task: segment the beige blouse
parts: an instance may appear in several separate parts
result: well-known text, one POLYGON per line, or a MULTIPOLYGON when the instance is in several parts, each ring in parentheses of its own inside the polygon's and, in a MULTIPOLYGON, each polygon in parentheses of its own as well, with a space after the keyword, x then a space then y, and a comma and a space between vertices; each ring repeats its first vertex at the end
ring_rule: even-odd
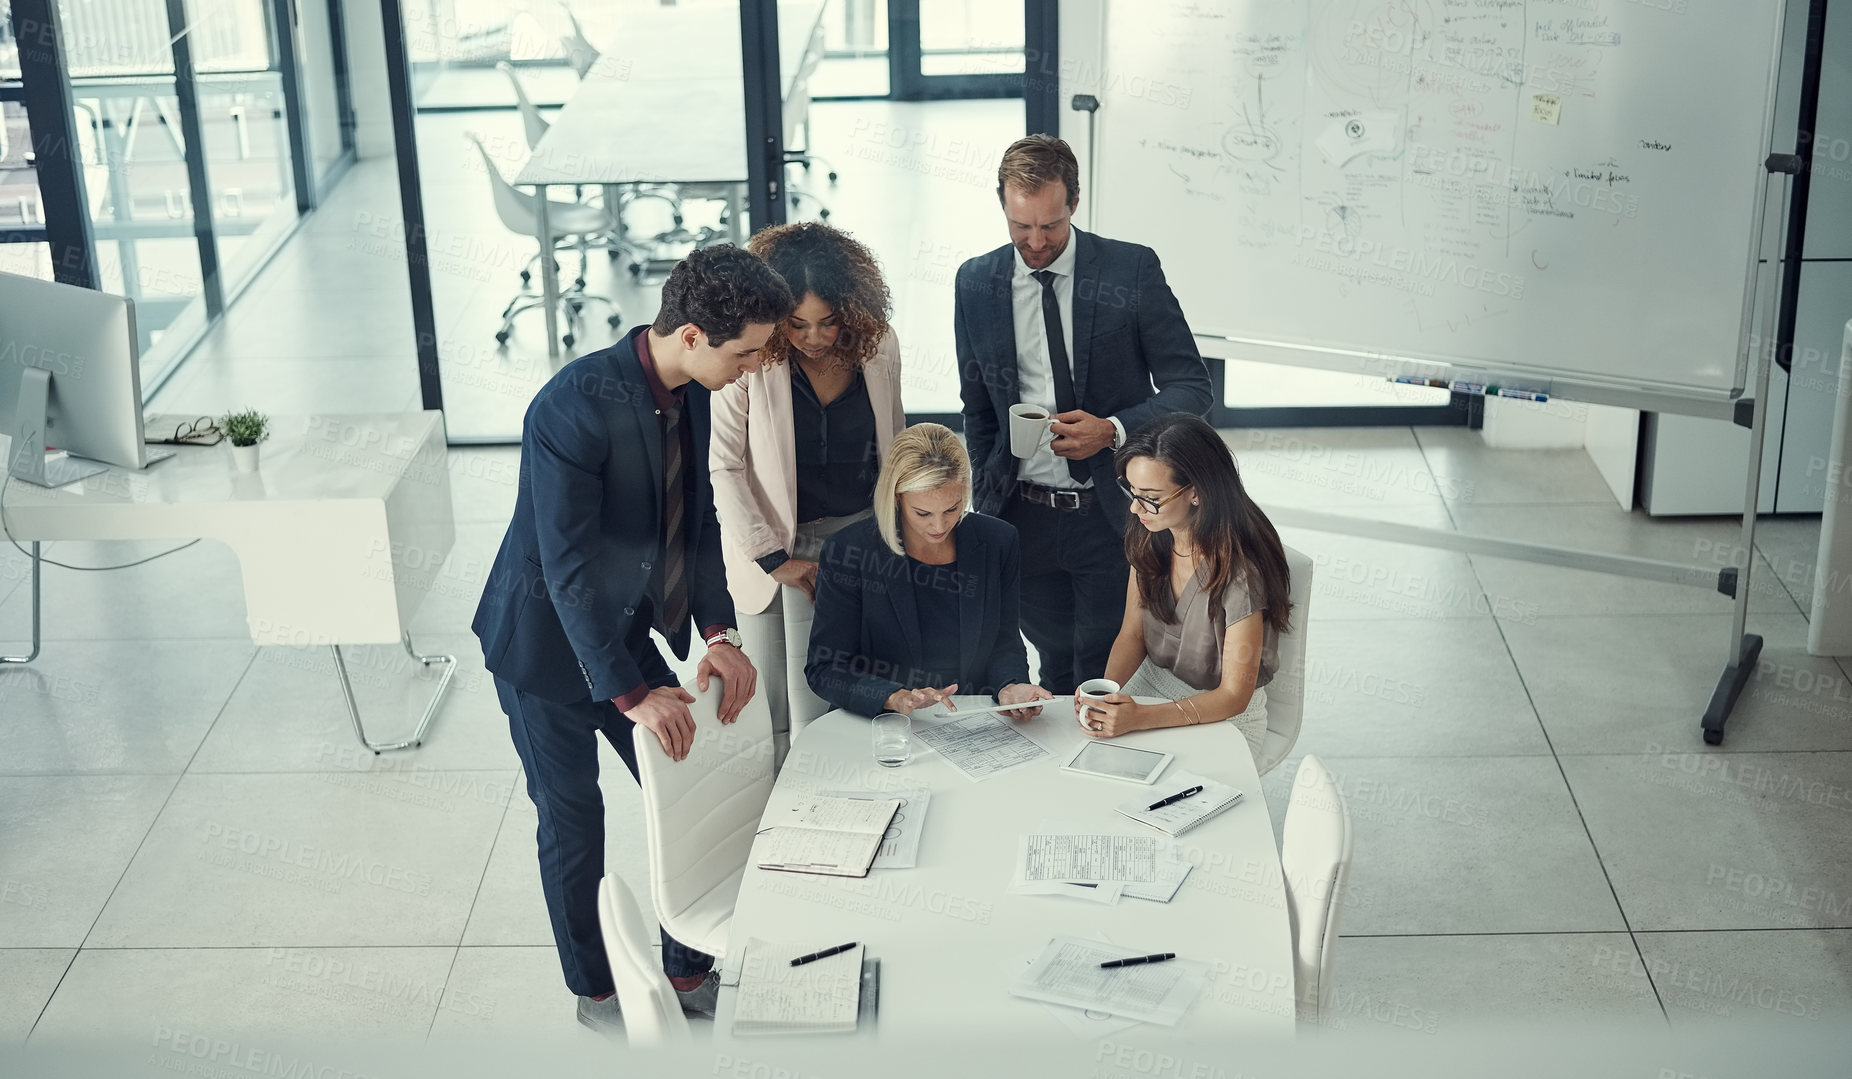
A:
MULTIPOLYGON (((1163 624, 1148 607, 1142 611, 1144 643, 1149 660, 1201 692, 1220 686, 1226 629, 1258 610, 1247 586, 1245 573, 1236 575, 1223 592, 1218 609, 1203 588, 1208 567, 1200 567, 1185 584, 1176 604, 1177 623, 1163 624)), ((1263 628, 1263 643, 1257 686, 1267 686, 1277 669, 1277 634, 1270 625, 1263 628)))

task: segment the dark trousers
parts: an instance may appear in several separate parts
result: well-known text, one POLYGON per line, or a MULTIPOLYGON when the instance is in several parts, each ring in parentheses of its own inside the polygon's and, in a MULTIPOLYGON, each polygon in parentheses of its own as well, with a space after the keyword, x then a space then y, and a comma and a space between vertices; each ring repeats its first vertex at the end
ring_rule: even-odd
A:
MULTIPOLYGON (((635 777, 638 773, 632 739, 635 725, 606 700, 564 704, 527 694, 497 676, 495 683, 538 815, 537 841, 542 885, 566 983, 577 996, 601 996, 614 988, 598 920, 597 892, 605 871, 604 805, 598 783, 597 735, 603 735, 635 777)), ((664 971, 671 977, 697 976, 712 968, 713 957, 678 943, 663 930, 661 934, 664 971)))
POLYGON ((1058 695, 1072 693, 1079 682, 1103 676, 1112 645, 1123 620, 1128 569, 1121 536, 1095 499, 1077 510, 1059 509, 1032 503, 1012 495, 1002 508, 1002 517, 1017 528, 1023 553, 1020 604, 1022 631, 1040 654, 1039 685, 1058 695))

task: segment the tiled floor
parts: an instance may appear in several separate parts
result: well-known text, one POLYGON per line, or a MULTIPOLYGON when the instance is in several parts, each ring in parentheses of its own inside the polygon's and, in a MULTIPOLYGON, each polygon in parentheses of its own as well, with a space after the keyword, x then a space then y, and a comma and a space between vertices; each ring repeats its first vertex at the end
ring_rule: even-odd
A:
MULTIPOLYGON (((1852 1017, 1852 686, 1841 663, 1804 655, 1804 612, 1770 574, 1750 625, 1769 639, 1763 668, 1718 750, 1702 747, 1695 722, 1720 665, 1727 624, 1724 600, 1581 573, 1288 530, 1316 562, 1305 731, 1292 759, 1263 783, 1278 826, 1299 755, 1316 751, 1337 773, 1356 829, 1353 887, 1343 915, 1335 1025, 1419 1033, 1536 1017, 1634 1019, 1650 1023, 1843 1022, 1852 1017)), ((510 506, 513 449, 453 450, 459 545, 418 625, 424 642, 462 656, 463 669, 424 749, 377 759, 355 748, 326 662, 314 653, 247 644, 232 559, 210 544, 116 575, 47 571, 48 645, 37 665, 0 672, 0 1033, 15 1042, 143 1033, 157 1025, 278 1035, 355 1030, 416 1039, 506 1033, 580 1038, 553 954, 534 861, 535 816, 465 617, 510 506)), ((1579 454, 1488 451, 1459 431, 1387 429, 1229 433, 1255 489, 1267 503, 1321 505, 1333 479, 1302 447, 1317 440, 1405 468, 1351 491, 1350 511, 1447 527, 1458 524, 1614 550, 1682 553, 1729 530, 1720 522, 1654 521, 1615 509, 1579 454), (1531 502, 1521 477, 1550 478, 1531 502)), ((353 665, 363 706, 407 724, 428 684, 390 649, 363 649, 353 665)), ((636 788, 607 750, 608 857, 646 898, 636 788)), ((26 610, 19 559, 0 549, 0 638, 19 636, 26 610)), ((1773 521, 1770 563, 1810 559, 1807 521, 1773 521)), ((125 559, 130 547, 60 543, 53 554, 90 564, 125 559)))
MULTIPOLYGON (((1338 954, 1337 1023, 1371 1030, 1456 1031, 1499 1020, 1597 1017, 1653 1023, 1846 1023, 1852 1002, 1852 664, 1805 655, 1805 614, 1818 519, 1770 520, 1762 533, 1750 628, 1768 639, 1761 668, 1718 750, 1701 745, 1696 721, 1724 660, 1728 602, 1700 590, 1290 529, 1285 539, 1315 557, 1305 731, 1292 758, 1263 782, 1278 827, 1300 755, 1315 751, 1337 773, 1356 828, 1356 859, 1338 954)), ((425 1040, 496 1031, 577 1039, 537 883, 534 812, 467 621, 514 498, 515 449, 452 451, 458 543, 414 627, 420 646, 457 653, 462 670, 423 750, 377 759, 357 749, 324 657, 248 644, 234 558, 212 543, 114 574, 47 570, 45 652, 33 666, 0 671, 0 1042, 145 1036, 157 1027, 283 1036, 341 1030, 425 1040)), ((1462 429, 1229 431, 1250 486, 1265 505, 1294 505, 1683 561, 1727 560, 1736 527, 1725 520, 1655 521, 1619 510, 1583 453, 1494 451, 1462 429)), ((368 239, 376 221, 397 217, 389 167, 361 165, 155 403, 165 411, 248 403, 276 412, 397 410, 417 401, 402 263, 368 239)), ((958 259, 991 241, 982 229, 920 246, 921 199, 970 200, 968 177, 934 180, 882 208, 871 172, 918 173, 853 127, 842 131, 839 222, 869 235, 888 260, 920 408, 953 407, 930 374, 949 352, 942 299, 958 259)), ((544 366, 520 350, 457 353, 452 428, 502 434, 544 366)), ((359 649, 351 662, 361 703, 382 728, 409 726, 429 683, 392 648, 359 649)), ((647 901, 635 786, 607 750, 608 859, 647 901)), ((29 610, 23 558, 0 544, 0 650, 17 651, 29 610)), ((441 285, 459 327, 506 296, 503 279, 441 285)), ((161 545, 52 543, 49 554, 81 565, 128 561, 161 545)), ((964 130, 980 140, 1007 117, 983 116, 964 130)), ((641 312, 653 298, 636 289, 621 301, 641 312)))

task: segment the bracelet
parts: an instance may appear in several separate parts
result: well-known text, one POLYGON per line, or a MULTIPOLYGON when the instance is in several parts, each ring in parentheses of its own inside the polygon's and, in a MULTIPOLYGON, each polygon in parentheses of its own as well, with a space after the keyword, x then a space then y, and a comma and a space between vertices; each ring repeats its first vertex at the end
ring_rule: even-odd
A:
POLYGON ((1190 710, 1194 718, 1191 725, 1199 725, 1203 722, 1199 711, 1192 698, 1186 698, 1189 702, 1190 706, 1190 710))

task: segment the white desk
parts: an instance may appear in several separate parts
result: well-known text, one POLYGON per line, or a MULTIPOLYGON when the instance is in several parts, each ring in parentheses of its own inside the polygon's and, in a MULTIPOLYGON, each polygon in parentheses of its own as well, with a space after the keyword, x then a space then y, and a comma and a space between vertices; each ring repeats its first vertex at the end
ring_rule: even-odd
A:
MULTIPOLYGON (((1232 784, 1244 792, 1244 801, 1178 840, 1198 865, 1168 905, 1127 897, 1111 907, 1077 899, 1007 894, 1020 835, 1051 819, 1111 831, 1140 829, 1111 808, 1146 787, 1059 771, 1058 764, 1086 735, 1059 704, 1020 728, 1051 753, 1050 760, 977 784, 917 743, 910 764, 889 770, 873 764, 867 719, 838 710, 812 723, 795 739, 769 803, 766 820, 784 812, 803 789, 928 787, 932 792, 917 869, 873 869, 866 880, 759 871, 749 863, 738 897, 722 984, 737 983, 737 961, 748 937, 827 946, 855 939, 882 962, 876 1035, 920 1040, 955 1033, 986 1044, 1016 1036, 1059 1042, 1067 1028, 1041 1004, 1009 995, 1012 973, 1058 935, 1105 935, 1114 943, 1209 962, 1217 975, 1176 1029, 1144 1024, 1111 1036, 1118 1044, 1161 1046, 1169 1037, 1234 1033, 1291 1037, 1295 1028, 1290 931, 1270 818, 1245 740, 1231 724, 1141 732, 1123 742, 1173 752, 1180 767, 1232 784)), ((729 1034, 735 989, 723 987, 713 1037, 744 1057, 794 1043, 792 1038, 734 1038, 729 1034)), ((1074 1036, 1076 1075, 1094 1068, 1094 1044, 1074 1036)))
POLYGON ((331 651, 357 737, 374 752, 419 745, 455 670, 455 657, 420 655, 412 649, 407 627, 455 540, 442 413, 427 412, 275 418, 256 473, 237 474, 227 448, 179 446, 174 457, 135 473, 117 468, 59 490, 10 481, 2 492, 5 523, 13 539, 32 542, 32 651, 5 662, 30 662, 40 651, 40 543, 47 540, 168 539, 211 538, 230 545, 239 558, 251 638, 258 645, 328 646, 331 651), (415 660, 447 668, 414 735, 402 742, 378 744, 367 739, 340 651, 342 644, 402 643, 415 660))
MULTIPOLYGON (((729 2, 696 2, 627 11, 617 34, 557 115, 512 183, 536 189, 536 234, 543 256, 539 261, 549 358, 559 357, 557 272, 548 256, 550 229, 547 188, 554 185, 719 184, 730 188, 729 213, 738 240, 742 214, 741 197, 748 175, 738 4, 729 2)), ((821 51, 823 0, 778 5, 782 102, 799 109, 809 100, 802 88, 821 51)))

